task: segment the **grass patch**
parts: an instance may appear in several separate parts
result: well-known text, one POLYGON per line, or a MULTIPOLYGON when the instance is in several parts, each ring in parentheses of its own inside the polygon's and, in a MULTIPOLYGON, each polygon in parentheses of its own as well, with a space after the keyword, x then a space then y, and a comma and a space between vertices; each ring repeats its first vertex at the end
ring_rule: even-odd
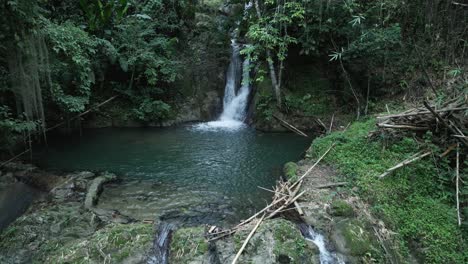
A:
POLYGON ((375 120, 371 119, 366 121, 353 123, 346 132, 336 132, 324 137, 315 139, 308 153, 308 157, 319 157, 334 141, 336 145, 324 160, 330 164, 334 164, 341 173, 358 188, 359 195, 370 203, 374 212, 391 226, 397 232, 402 243, 401 252, 410 251, 415 253, 426 263, 466 263, 468 256, 466 249, 467 244, 457 224, 453 195, 449 185, 452 172, 449 167, 442 164, 437 164, 430 158, 423 159, 402 168, 382 180, 376 178, 384 171, 419 151, 428 147, 435 148, 428 143, 420 143, 414 139, 408 137, 387 145, 384 140, 371 140, 366 137, 370 131, 375 128, 375 120))

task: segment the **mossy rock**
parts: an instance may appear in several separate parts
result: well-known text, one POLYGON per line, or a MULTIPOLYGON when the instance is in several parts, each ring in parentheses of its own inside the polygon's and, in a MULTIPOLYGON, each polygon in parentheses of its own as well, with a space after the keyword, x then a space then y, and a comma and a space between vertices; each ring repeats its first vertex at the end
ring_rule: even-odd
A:
POLYGON ((204 236, 205 230, 203 226, 199 227, 193 227, 181 228, 174 232, 172 238, 170 245, 170 263, 188 263, 202 260, 205 256, 208 251, 208 243, 204 236))
POLYGON ((135 223, 133 224, 111 224, 98 231, 88 238, 76 240, 59 247, 46 258, 46 263, 139 263, 144 262, 151 247, 154 235, 153 226, 148 224, 135 223))
POLYGON ((88 237, 95 232, 97 225, 96 221, 90 221, 94 215, 88 211, 83 209, 80 202, 70 202, 67 203, 43 207, 41 209, 39 204, 36 211, 31 211, 22 216, 17 219, 0 234, 0 264, 4 259, 8 263, 28 263, 33 262, 44 263, 45 259, 60 247, 69 242, 73 242, 80 238, 88 237))
POLYGON ((293 181, 297 180, 298 175, 297 177, 298 165, 294 162, 289 162, 284 165, 283 170, 284 175, 288 181, 293 181))
MULTIPOLYGON (((256 263, 260 264, 269 263, 312 264, 319 263, 319 249, 314 245, 310 245, 301 234, 295 224, 284 219, 273 219, 264 221, 259 227, 256 232, 252 237, 240 258, 238 263, 256 263)), ((235 248, 232 252, 237 252, 252 229, 247 228, 238 232, 233 236, 235 248)))
POLYGON ((351 205, 346 202, 347 201, 339 200, 334 200, 331 205, 330 212, 330 214, 333 216, 344 217, 350 217, 354 216, 354 211, 351 205))
POLYGON ((380 254, 380 247, 378 242, 374 234, 368 226, 369 224, 365 222, 354 219, 346 219, 342 220, 335 224, 334 231, 332 235, 332 239, 335 244, 338 251, 346 255, 361 257, 367 254, 374 256, 380 254))

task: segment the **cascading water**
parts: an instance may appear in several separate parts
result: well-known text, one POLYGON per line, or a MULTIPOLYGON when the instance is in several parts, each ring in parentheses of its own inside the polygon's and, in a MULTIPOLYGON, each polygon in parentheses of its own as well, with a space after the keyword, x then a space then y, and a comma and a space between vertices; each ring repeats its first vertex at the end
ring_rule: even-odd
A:
POLYGON ((195 128, 202 130, 224 129, 233 130, 241 128, 245 126, 244 122, 246 118, 246 110, 250 89, 250 62, 247 57, 241 64, 240 49, 240 45, 234 40, 231 41, 232 53, 231 59, 226 76, 226 81, 225 92, 223 100, 223 111, 218 120, 196 125, 195 128))
POLYGON ((341 259, 334 253, 329 251, 326 247, 326 243, 323 235, 320 234, 315 231, 311 226, 304 224, 300 224, 298 228, 302 231, 301 232, 305 238, 306 239, 312 242, 318 247, 320 254, 320 264, 344 264, 345 262, 341 259))

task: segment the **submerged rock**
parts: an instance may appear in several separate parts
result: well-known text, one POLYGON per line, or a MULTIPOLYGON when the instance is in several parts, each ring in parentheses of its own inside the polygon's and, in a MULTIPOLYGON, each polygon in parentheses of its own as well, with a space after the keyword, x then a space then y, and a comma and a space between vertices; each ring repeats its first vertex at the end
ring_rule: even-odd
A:
POLYGON ((96 205, 99 195, 102 190, 102 186, 106 183, 117 179, 116 175, 111 173, 104 173, 103 175, 99 176, 92 181, 91 184, 88 189, 84 203, 85 207, 89 209, 96 205))

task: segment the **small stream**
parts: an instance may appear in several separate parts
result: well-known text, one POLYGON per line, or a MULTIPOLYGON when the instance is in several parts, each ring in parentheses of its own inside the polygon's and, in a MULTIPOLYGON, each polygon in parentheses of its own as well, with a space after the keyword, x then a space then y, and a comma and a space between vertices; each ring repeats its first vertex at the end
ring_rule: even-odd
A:
POLYGON ((327 247, 326 241, 323 235, 315 231, 311 226, 304 224, 299 224, 299 228, 305 239, 311 241, 316 245, 320 252, 320 263, 323 264, 344 264, 345 262, 338 257, 335 253, 330 251, 327 247))

